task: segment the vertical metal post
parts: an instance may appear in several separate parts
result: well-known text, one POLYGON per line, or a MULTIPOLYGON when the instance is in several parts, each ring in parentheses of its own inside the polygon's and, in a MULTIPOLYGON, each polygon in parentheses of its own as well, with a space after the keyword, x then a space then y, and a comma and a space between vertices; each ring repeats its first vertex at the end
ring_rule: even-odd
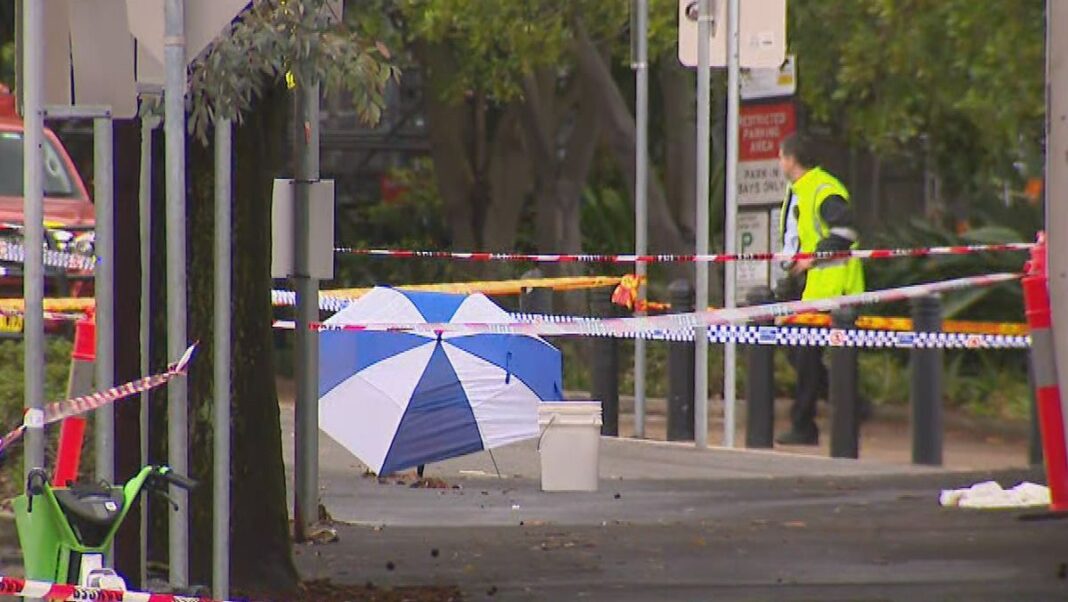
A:
MULTIPOLYGON (((694 400, 695 345, 692 340, 668 342, 668 368, 667 431, 667 439, 671 441, 694 440, 695 433, 694 400)), ((692 311, 694 302, 694 289, 686 279, 678 279, 669 284, 669 298, 675 311, 681 313, 692 311)), ((704 328, 699 332, 707 332, 704 328)))
MULTIPOLYGON (((854 347, 831 347, 830 353, 831 361, 829 376, 829 404, 832 410, 830 453, 834 458, 859 458, 858 372, 857 351, 854 347)), ((847 329, 855 327, 856 314, 853 308, 847 307, 832 311, 833 327, 847 329)))
MULTIPOLYGON (((1047 112, 1045 191, 1046 230, 1048 237, 1048 284, 1052 310, 1053 348, 1061 350, 1056 356, 1057 383, 1068 383, 1068 292, 1068 202, 1068 139, 1068 2, 1047 0, 1047 112)), ((1068 396, 1061 396, 1062 419, 1068 432, 1068 396)))
POLYGON ((230 119, 219 119, 215 125, 215 225, 214 322, 214 440, 213 575, 213 596, 223 601, 229 597, 230 462, 230 434, 231 290, 232 235, 231 228, 231 200, 232 132, 230 119))
MULTIPOLYGON (((697 170, 696 193, 696 254, 708 254, 709 238, 709 227, 710 109, 710 42, 712 15, 711 0, 699 0, 698 23, 697 112, 697 143, 696 154, 697 170)), ((695 445, 699 448, 707 447, 708 421, 708 350, 707 329, 703 327, 694 328, 695 350, 694 395, 695 445)), ((703 310, 708 308, 709 263, 695 262, 695 306, 703 310)))
POLYGON ((296 381, 295 437, 295 502, 294 517, 296 538, 303 541, 305 529, 317 522, 319 501, 318 482, 318 334, 309 329, 309 325, 319 319, 318 298, 318 281, 310 276, 310 185, 319 179, 319 83, 301 82, 297 95, 296 127, 295 132, 296 153, 294 241, 294 286, 296 293, 295 371, 296 381))
MULTIPOLYGON (((43 215, 43 122, 42 102, 43 12, 44 0, 23 0, 23 26, 21 34, 23 63, 22 75, 24 126, 24 158, 23 175, 25 260, 23 285, 25 319, 24 328, 24 403, 27 410, 42 408, 44 398, 44 382, 43 269, 44 220, 43 215)), ((25 473, 44 464, 44 444, 42 428, 29 428, 26 434, 24 465, 25 473)))
MULTIPOLYGON (((911 374, 910 389, 910 415, 912 446, 912 463, 917 464, 940 466, 943 460, 943 430, 942 393, 943 353, 941 349, 927 349, 913 348, 910 352, 910 370, 911 374)), ((915 332, 939 332, 942 327, 942 307, 940 297, 934 295, 912 299, 912 315, 915 332)))
MULTIPOLYGON (((774 360, 775 346, 755 344, 747 347, 746 409, 746 448, 772 448, 774 429, 774 360)), ((755 287, 749 294, 746 300, 748 305, 758 305, 772 302, 775 298, 768 287, 755 287)))
MULTIPOLYGON (((607 436, 619 436, 619 339, 612 337, 594 337, 589 341, 592 348, 591 368, 592 372, 592 398, 601 403, 603 420, 601 434, 607 436)), ((612 291, 608 288, 596 288, 589 291, 591 313, 597 317, 606 318, 613 317, 616 313, 611 298, 612 291)))
MULTIPOLYGON (((152 189, 152 132, 158 125, 158 119, 151 117, 144 117, 141 123, 140 169, 139 186, 140 266, 140 374, 146 377, 150 372, 151 314, 151 234, 152 213, 151 209, 152 189)), ((149 464, 148 450, 149 440, 150 394, 146 392, 140 395, 140 454, 142 467, 149 464)), ((147 496, 142 496, 140 518, 140 583, 147 583, 148 521, 148 503, 147 496)))
MULTIPOLYGON (((633 66, 636 76, 636 142, 635 215, 635 253, 641 256, 648 253, 647 235, 648 115, 648 0, 635 0, 634 7, 636 14, 636 30, 633 34, 636 38, 636 56, 633 66)), ((645 438, 646 349, 648 341, 638 337, 634 343, 634 437, 645 438)), ((647 264, 638 262, 635 266, 635 272, 639 279, 638 299, 639 307, 646 298, 647 288, 645 283, 647 264)), ((637 315, 644 315, 644 311, 638 310, 637 315)))
MULTIPOLYGON (((44 369, 43 274, 44 217, 43 212, 43 115, 42 111, 43 21, 44 0, 23 0, 23 25, 21 33, 23 65, 22 72, 24 135, 23 193, 25 262, 23 280, 24 310, 24 404, 26 411, 39 411, 44 402, 44 369)), ((42 428, 28 428, 25 437, 24 475, 44 465, 44 440, 42 428)))
MULTIPOLYGON (((114 161, 112 121, 110 117, 94 118, 94 181, 95 235, 94 250, 98 260, 95 271, 95 314, 96 328, 95 385, 97 389, 106 389, 114 385, 114 288, 115 266, 114 239, 114 161)), ((97 480, 114 482, 115 447, 114 442, 114 407, 109 405, 94 411, 95 473, 97 480)))
MULTIPOLYGON (((727 56, 728 61, 727 112, 725 223, 725 250, 728 254, 736 252, 737 240, 736 228, 737 220, 737 169, 739 149, 738 133, 740 70, 739 40, 740 34, 740 0, 729 0, 727 12, 728 19, 727 56)), ((724 348, 724 423, 723 446, 734 448, 736 393, 736 344, 728 341, 724 348)), ((732 309, 736 304, 736 264, 729 262, 725 266, 724 293, 724 306, 732 309)))
MULTIPOLYGON (((167 264, 167 347, 169 360, 178 358, 185 349, 187 336, 186 221, 185 184, 185 110, 184 95, 186 82, 184 0, 165 0, 164 58, 165 62, 166 216, 167 264)), ((168 462, 171 468, 183 475, 188 473, 188 441, 187 388, 185 379, 174 379, 168 386, 168 462)), ((179 507, 169 513, 169 577, 172 585, 179 588, 188 586, 188 496, 185 490, 172 486, 169 493, 179 507)))

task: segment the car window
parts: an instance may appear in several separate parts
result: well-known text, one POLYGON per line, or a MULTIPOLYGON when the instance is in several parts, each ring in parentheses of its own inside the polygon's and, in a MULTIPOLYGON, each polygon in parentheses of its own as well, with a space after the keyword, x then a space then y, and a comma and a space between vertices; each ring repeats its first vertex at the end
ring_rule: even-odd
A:
MULTIPOLYGON (((0 195, 9 196, 23 196, 23 138, 21 132, 0 132, 0 195)), ((64 161, 50 139, 45 137, 43 164, 44 194, 47 196, 72 198, 78 196, 78 191, 64 161)))

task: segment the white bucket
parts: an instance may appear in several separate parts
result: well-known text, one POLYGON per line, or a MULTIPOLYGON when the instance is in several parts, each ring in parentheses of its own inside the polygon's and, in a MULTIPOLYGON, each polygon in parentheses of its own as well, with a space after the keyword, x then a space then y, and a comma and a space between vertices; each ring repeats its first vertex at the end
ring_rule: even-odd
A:
POLYGON ((541 473, 541 487, 543 491, 594 491, 598 489, 600 435, 602 422, 601 403, 581 401, 540 402, 538 408, 541 431, 538 448, 540 453, 541 473))

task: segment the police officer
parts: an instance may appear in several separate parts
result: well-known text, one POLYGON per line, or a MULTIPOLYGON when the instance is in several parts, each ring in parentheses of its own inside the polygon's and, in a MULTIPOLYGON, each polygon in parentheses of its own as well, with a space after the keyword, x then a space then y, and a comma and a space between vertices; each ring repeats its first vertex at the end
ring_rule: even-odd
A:
MULTIPOLYGON (((780 232, 783 242, 783 251, 789 253, 846 250, 857 247, 858 237, 848 192, 842 183, 818 165, 813 153, 812 143, 804 135, 790 134, 780 144, 779 162, 783 174, 790 182, 781 212, 780 232)), ((812 300, 864 292, 863 266, 857 258, 840 260, 820 260, 802 259, 785 265, 790 277, 779 283, 776 292, 779 298, 796 298, 799 290, 801 300, 812 300)), ((792 429, 776 438, 776 443, 791 445, 818 445, 819 431, 815 421, 817 400, 827 391, 827 372, 822 359, 823 347, 800 346, 793 349, 793 363, 797 373, 796 395, 791 411, 792 429)))

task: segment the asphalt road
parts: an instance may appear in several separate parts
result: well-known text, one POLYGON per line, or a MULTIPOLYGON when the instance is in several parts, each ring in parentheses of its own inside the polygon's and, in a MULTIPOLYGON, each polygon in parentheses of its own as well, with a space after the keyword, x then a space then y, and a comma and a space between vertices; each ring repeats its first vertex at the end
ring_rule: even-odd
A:
MULTIPOLYGON (((413 488, 414 473, 381 480, 366 475, 364 466, 325 434, 320 439, 320 481, 323 502, 337 522, 338 543, 296 546, 297 564, 304 578, 383 587, 458 585, 467 600, 582 600, 991 601, 1068 600, 1068 520, 1024 521, 1020 511, 972 511, 939 507, 938 492, 994 478, 1007 488, 1023 480, 1043 482, 1041 471, 964 472, 871 460, 839 460, 771 451, 696 449, 689 445, 602 438, 600 450, 600 490, 594 493, 547 493, 540 491, 537 442, 526 442, 428 466, 426 475, 449 488, 413 488)), ((283 406, 283 434, 292 437, 291 407, 283 406)))
POLYGON ((1068 600, 1068 520, 1025 521, 1020 511, 971 511, 939 508, 936 495, 940 487, 966 485, 993 476, 1007 486, 1039 475, 1017 473, 819 478, 777 478, 712 481, 621 482, 588 495, 611 516, 630 506, 645 510, 644 518, 603 522, 524 519, 508 526, 450 525, 450 516, 473 512, 458 500, 509 497, 512 492, 496 488, 432 490, 381 484, 400 504, 425 503, 432 497, 455 501, 441 506, 439 526, 339 525, 339 543, 298 547, 298 563, 306 576, 385 586, 457 584, 470 600, 820 600, 881 601, 886 600, 1043 601, 1068 600), (682 512, 654 510, 675 505, 673 500, 685 500, 682 512))

